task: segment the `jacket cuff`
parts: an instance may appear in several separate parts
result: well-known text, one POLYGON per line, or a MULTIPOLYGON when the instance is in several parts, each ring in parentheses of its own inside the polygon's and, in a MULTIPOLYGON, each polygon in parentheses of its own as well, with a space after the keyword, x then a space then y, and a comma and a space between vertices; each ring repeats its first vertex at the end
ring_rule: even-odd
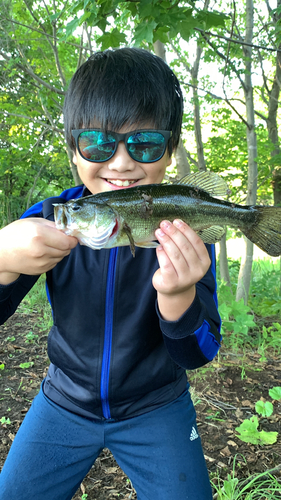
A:
POLYGON ((185 312, 178 320, 174 321, 167 321, 163 319, 161 315, 159 310, 157 300, 156 303, 156 309, 159 319, 160 323, 160 327, 164 335, 170 338, 176 339, 180 339, 185 337, 193 333, 201 326, 204 319, 203 316, 202 305, 199 298, 197 292, 194 299, 194 300, 190 306, 185 312))
POLYGON ((13 281, 13 282, 6 285, 0 284, 0 302, 8 299, 12 292, 14 288, 14 287, 20 279, 20 275, 17 279, 18 280, 13 281))

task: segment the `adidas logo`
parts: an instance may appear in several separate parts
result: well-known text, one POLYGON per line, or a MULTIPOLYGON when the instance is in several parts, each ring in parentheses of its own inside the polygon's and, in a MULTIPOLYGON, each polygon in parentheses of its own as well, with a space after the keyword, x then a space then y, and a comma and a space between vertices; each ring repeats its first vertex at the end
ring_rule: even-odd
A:
POLYGON ((193 425, 190 436, 190 440, 192 441, 198 438, 199 436, 194 426, 193 425))

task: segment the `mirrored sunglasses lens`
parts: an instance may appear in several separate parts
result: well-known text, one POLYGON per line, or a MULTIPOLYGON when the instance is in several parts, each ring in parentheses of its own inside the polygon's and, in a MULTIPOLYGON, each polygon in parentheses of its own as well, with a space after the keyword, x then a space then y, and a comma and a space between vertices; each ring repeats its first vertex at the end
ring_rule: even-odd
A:
POLYGON ((132 135, 128 138, 127 144, 128 150, 133 158, 138 161, 144 163, 149 162, 156 161, 162 157, 165 151, 165 140, 162 134, 158 132, 139 132, 132 135))
POLYGON ((95 162, 104 161, 108 159, 113 155, 115 148, 115 139, 112 135, 104 133, 100 131, 85 131, 80 134, 78 140, 78 144, 81 155, 86 159, 95 162))

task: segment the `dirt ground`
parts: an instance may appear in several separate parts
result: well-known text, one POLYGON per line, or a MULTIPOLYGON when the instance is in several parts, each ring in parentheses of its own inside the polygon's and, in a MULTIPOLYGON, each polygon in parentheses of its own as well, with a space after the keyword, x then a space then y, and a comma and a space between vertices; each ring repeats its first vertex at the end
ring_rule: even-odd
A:
MULTIPOLYGON (((281 465, 281 402, 274 401, 274 414, 268 418, 259 418, 259 428, 268 431, 277 431, 279 434, 277 444, 264 446, 247 444, 238 439, 235 429, 245 419, 255 414, 254 405, 260 398, 271 400, 267 393, 270 388, 281 385, 281 358, 267 356, 267 361, 261 362, 258 353, 249 353, 245 356, 226 352, 222 346, 220 356, 206 367, 189 373, 189 380, 191 384, 191 393, 196 407, 198 424, 208 469, 212 480, 216 481, 217 474, 224 479, 232 470, 234 460, 236 464, 237 477, 246 478, 252 474, 276 468, 281 465)), ((0 328, 0 467, 1 469, 12 441, 39 388, 48 367, 48 360, 46 348, 47 331, 43 331, 38 320, 38 313, 30 314, 17 313, 0 328)), ((74 500, 91 500, 136 499, 136 495, 129 480, 118 466, 108 449, 104 449, 102 453, 74 496, 74 500)), ((273 473, 279 479, 281 474, 280 468, 273 473)))

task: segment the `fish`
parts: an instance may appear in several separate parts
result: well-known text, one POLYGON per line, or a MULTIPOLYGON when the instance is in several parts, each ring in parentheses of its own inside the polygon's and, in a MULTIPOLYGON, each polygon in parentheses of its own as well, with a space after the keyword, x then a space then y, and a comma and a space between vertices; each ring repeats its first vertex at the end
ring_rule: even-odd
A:
POLYGON ((135 247, 150 248, 156 248, 159 244, 156 239, 155 232, 162 220, 169 220, 180 219, 187 223, 201 238, 203 242, 212 244, 220 241, 226 230, 227 226, 237 228, 251 241, 270 256, 279 256, 281 252, 281 207, 274 206, 244 205, 235 204, 220 198, 229 193, 227 185, 223 178, 213 172, 208 171, 188 174, 176 182, 135 186, 131 188, 108 191, 71 200, 64 203, 54 204, 54 212, 56 228, 77 238, 81 244, 96 250, 129 245, 133 256, 135 256, 135 247))

